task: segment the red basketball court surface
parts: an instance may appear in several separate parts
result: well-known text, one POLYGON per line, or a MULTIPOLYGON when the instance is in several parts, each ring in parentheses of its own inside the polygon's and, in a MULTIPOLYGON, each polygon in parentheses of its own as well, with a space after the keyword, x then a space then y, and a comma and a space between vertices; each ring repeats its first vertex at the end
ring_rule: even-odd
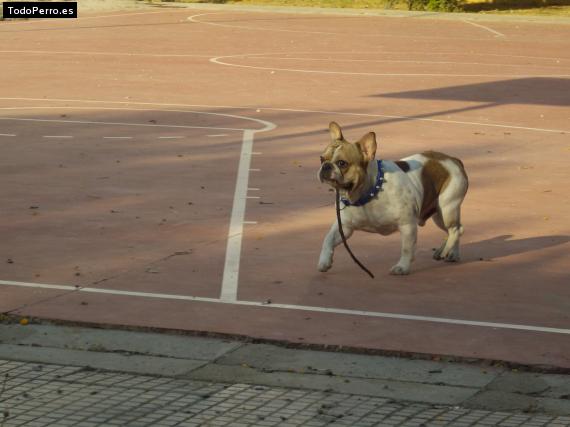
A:
POLYGON ((570 172, 570 26, 559 22, 489 21, 412 16, 353 16, 175 8, 87 15, 75 20, 0 22, 0 154, 1 179, 0 312, 46 319, 227 334, 302 344, 486 359, 570 368, 570 172), (377 276, 371 281, 339 246, 331 272, 319 273, 316 267, 322 240, 334 218, 334 195, 316 179, 320 152, 328 142, 328 122, 339 121, 350 141, 373 129, 379 137, 379 158, 396 159, 432 148, 463 159, 471 184, 463 209, 462 263, 435 262, 430 255, 444 236, 431 222, 420 230, 416 259, 410 276, 394 277, 387 273, 399 256, 399 234, 388 237, 356 233, 350 241, 353 251, 377 276))

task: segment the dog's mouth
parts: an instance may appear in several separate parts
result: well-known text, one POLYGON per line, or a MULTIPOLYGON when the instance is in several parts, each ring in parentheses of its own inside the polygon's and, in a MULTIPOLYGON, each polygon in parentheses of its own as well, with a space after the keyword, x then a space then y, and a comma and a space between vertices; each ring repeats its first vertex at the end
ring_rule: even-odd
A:
POLYGON ((339 183, 337 180, 329 179, 324 178, 323 181, 330 185, 332 187, 338 190, 343 190, 348 192, 352 191, 354 187, 354 183, 352 182, 339 183))

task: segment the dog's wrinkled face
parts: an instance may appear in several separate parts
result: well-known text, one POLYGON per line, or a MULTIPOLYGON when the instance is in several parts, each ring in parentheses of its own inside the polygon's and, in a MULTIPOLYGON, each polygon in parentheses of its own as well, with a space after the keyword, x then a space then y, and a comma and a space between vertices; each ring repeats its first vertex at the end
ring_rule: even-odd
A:
POLYGON ((334 122, 330 122, 329 129, 331 138, 331 142, 326 148, 321 157, 321 166, 318 173, 319 180, 332 186, 333 188, 346 191, 350 193, 359 191, 366 181, 368 163, 373 160, 376 152, 376 143, 375 134, 371 132, 366 135, 359 141, 355 143, 350 143, 344 139, 340 126, 334 122))

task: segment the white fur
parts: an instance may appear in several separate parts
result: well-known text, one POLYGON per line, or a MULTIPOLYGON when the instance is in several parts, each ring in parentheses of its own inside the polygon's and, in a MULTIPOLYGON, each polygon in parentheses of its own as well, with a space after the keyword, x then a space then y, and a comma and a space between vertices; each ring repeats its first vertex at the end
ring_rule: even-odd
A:
MULTIPOLYGON (((410 165, 410 171, 404 172, 393 161, 382 161, 385 179, 382 189, 375 198, 363 206, 348 206, 341 210, 341 219, 345 235, 348 240, 354 230, 359 230, 387 235, 400 230, 402 243, 400 260, 390 270, 391 274, 401 275, 408 274, 414 257, 417 237, 417 225, 424 225, 418 221, 423 198, 422 168, 429 159, 420 153, 403 159, 410 165)), ((450 160, 439 161, 450 173, 450 180, 438 200, 438 212, 432 217, 437 225, 449 234, 439 251, 434 254, 434 258, 455 261, 459 261, 459 237, 463 231, 460 220, 460 206, 467 189, 467 181, 457 164, 450 160)), ((334 248, 342 242, 336 220, 324 240, 317 269, 324 272, 332 268, 334 248)), ((375 181, 377 174, 377 161, 371 161, 368 166, 367 177, 371 186, 375 181)))

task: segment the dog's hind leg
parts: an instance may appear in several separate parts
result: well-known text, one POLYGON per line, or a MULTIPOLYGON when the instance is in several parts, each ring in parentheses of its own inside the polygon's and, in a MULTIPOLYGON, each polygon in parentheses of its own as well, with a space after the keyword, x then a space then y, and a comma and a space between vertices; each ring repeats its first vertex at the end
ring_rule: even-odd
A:
POLYGON ((461 217, 460 212, 461 206, 465 193, 464 191, 459 192, 452 192, 451 189, 441 195, 439 201, 439 212, 434 216, 434 220, 439 227, 447 231, 448 236, 441 248, 434 253, 434 259, 442 259, 449 262, 457 262, 460 258, 460 253, 459 249, 460 237, 463 233, 463 227, 461 224, 461 217))
MULTIPOLYGON (((342 238, 340 234, 337 222, 335 220, 329 232, 324 239, 318 265, 318 270, 322 272, 326 272, 332 267, 334 250, 335 247, 342 243, 342 238)), ((353 233, 353 228, 347 224, 343 223, 343 231, 346 239, 348 240, 353 233)))
POLYGON ((460 206, 458 203, 456 207, 446 207, 442 209, 442 216, 448 232, 448 237, 439 258, 449 262, 458 262, 460 259, 459 243, 463 228, 460 223, 460 206))
MULTIPOLYGON (((448 234, 448 229, 446 228, 440 211, 437 212, 437 213, 432 216, 432 218, 435 224, 442 230, 447 234, 448 234)), ((449 237, 446 237, 443 242, 441 246, 437 249, 435 251, 433 254, 433 258, 436 260, 442 260, 443 258, 441 255, 443 252, 445 248, 448 238, 449 237)))

